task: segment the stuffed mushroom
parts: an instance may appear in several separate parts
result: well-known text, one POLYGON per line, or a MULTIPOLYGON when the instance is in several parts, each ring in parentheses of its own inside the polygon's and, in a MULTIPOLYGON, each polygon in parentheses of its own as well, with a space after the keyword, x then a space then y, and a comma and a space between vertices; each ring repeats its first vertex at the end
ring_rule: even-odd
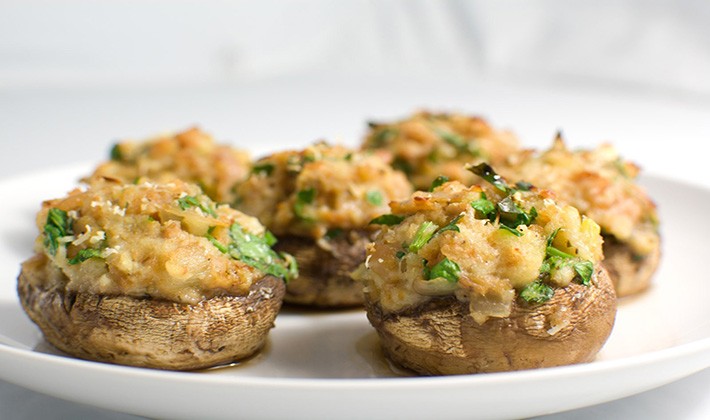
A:
POLYGON ((234 362, 253 355, 263 346, 281 305, 285 288, 283 279, 296 275, 289 257, 272 251, 273 236, 255 219, 223 205, 216 205, 195 185, 174 180, 167 184, 96 182, 85 188, 76 189, 63 198, 45 201, 37 217, 38 235, 35 256, 23 263, 18 282, 18 292, 23 308, 44 334, 47 341, 62 351, 79 358, 119 364, 174 370, 200 369, 234 362))
POLYGON ((180 133, 162 136, 141 142, 126 141, 115 144, 111 149, 110 160, 101 164, 90 177, 97 178, 110 178, 119 180, 125 183, 131 183, 140 178, 147 177, 160 182, 167 182, 176 178, 184 181, 198 184, 211 199, 220 203, 231 203, 234 199, 234 189, 236 184, 246 178, 249 172, 251 161, 248 153, 226 145, 217 144, 210 135, 196 128, 193 128, 180 133))
POLYGON ((353 276, 365 285, 367 316, 379 334, 385 354, 393 361, 422 375, 462 374, 516 370, 563 365, 591 361, 608 337, 615 319, 616 303, 614 289, 602 264, 602 240, 599 227, 593 220, 580 215, 575 208, 555 203, 553 193, 524 186, 510 186, 483 163, 474 169, 493 183, 468 187, 458 182, 447 182, 428 192, 415 192, 409 199, 391 204, 392 213, 374 220, 383 227, 373 243, 368 246, 366 261, 353 276))
POLYGON ((510 132, 493 128, 488 122, 479 117, 453 114, 418 112, 408 118, 390 123, 369 123, 370 129, 363 143, 363 149, 376 151, 386 157, 394 167, 405 172, 416 189, 427 190, 437 177, 442 176, 469 184, 476 178, 464 168, 465 164, 486 161, 494 165, 519 148, 516 136, 510 132))
POLYGON ((646 192, 635 182, 639 172, 638 166, 623 160, 612 145, 606 144, 592 150, 570 151, 559 134, 550 149, 542 152, 527 150, 510 156, 498 169, 501 174, 510 179, 523 179, 539 187, 553 190, 559 199, 579 209, 582 213, 596 221, 601 227, 604 240, 605 265, 614 283, 618 296, 627 296, 647 289, 660 260, 660 246, 659 223, 655 205, 646 192))
POLYGON ((365 245, 370 241, 374 227, 368 224, 372 219, 388 211, 388 201, 404 198, 411 193, 411 187, 404 175, 394 170, 378 156, 320 142, 301 151, 280 152, 256 161, 250 177, 238 187, 237 209, 256 217, 280 239, 275 249, 293 254, 299 266, 299 276, 287 285, 285 302, 320 307, 342 307, 363 304, 361 285, 352 281, 350 274, 365 258, 365 245))

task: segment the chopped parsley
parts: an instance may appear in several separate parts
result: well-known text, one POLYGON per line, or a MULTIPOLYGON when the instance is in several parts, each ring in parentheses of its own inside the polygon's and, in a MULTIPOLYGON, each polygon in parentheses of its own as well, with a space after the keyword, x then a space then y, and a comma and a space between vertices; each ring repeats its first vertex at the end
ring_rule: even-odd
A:
POLYGON ((495 216, 496 206, 489 200, 484 192, 481 192, 481 196, 478 200, 471 202, 471 206, 483 216, 483 218, 487 218, 491 219, 491 215, 494 219, 495 216))
POLYGON ((120 145, 121 144, 118 143, 114 144, 110 150, 110 159, 114 161, 122 161, 123 159, 123 155, 121 151, 120 145))
POLYGON ((450 283, 454 283, 458 281, 461 271, 460 267, 456 262, 452 261, 447 258, 445 258, 438 263, 428 271, 427 279, 443 278, 450 282, 450 283))
POLYGON ((202 203, 197 197, 187 195, 182 197, 178 198, 178 205, 182 210, 186 210, 193 207, 197 207, 198 208, 205 213, 215 218, 218 216, 214 209, 202 203))
POLYGON ((518 237, 520 237, 524 234, 518 230, 507 225, 501 223, 499 226, 499 229, 506 231, 518 237))
POLYGON ((528 302, 533 303, 543 303, 549 300, 553 297, 554 293, 554 288, 546 284, 540 280, 537 280, 531 283, 530 283, 521 290, 519 294, 522 299, 528 302))
POLYGON ((397 225, 403 221, 406 217, 393 214, 387 214, 376 217, 369 222, 370 225, 385 225, 390 226, 397 225))
POLYGON ((506 225, 511 228, 515 228, 520 225, 528 226, 534 221, 538 214, 536 209, 533 206, 528 213, 518 207, 511 196, 507 196, 497 204, 501 225, 506 225))
POLYGON ((457 216, 448 224, 440 229, 436 232, 437 235, 449 230, 457 232, 461 232, 457 224, 462 218, 463 217, 463 213, 457 216))
POLYGON ((45 236, 43 242, 43 244, 49 253, 53 256, 55 256, 59 247, 59 239, 66 236, 73 234, 73 230, 71 224, 71 220, 66 211, 55 208, 51 208, 48 213, 45 225, 43 229, 45 236))
POLYGON ((271 163, 256 163, 252 168, 251 172, 254 174, 263 174, 270 177, 275 169, 275 165, 271 163))
POLYGON ((392 163, 392 167, 397 170, 404 172, 408 176, 413 174, 414 173, 414 169, 411 164, 402 158, 400 157, 396 157, 392 163))
POLYGON ((417 230, 411 243, 409 244, 408 249, 411 252, 415 253, 428 243, 438 229, 438 225, 430 221, 426 221, 421 224, 417 230))
POLYGON ((593 274, 594 266, 592 262, 587 260, 583 260, 575 256, 555 248, 552 244, 560 229, 559 227, 547 238, 546 256, 540 270, 542 277, 549 276, 551 272, 565 266, 571 265, 576 274, 575 278, 578 278, 581 284, 587 286, 591 284, 591 279, 593 274))
POLYGON ((393 139, 398 135, 398 130, 394 128, 388 127, 384 127, 375 133, 372 138, 373 140, 373 146, 376 148, 382 147, 389 143, 393 139))
POLYGON ((402 250, 398 250, 395 255, 397 259, 401 259, 400 260, 407 254, 405 251, 402 250))
POLYGON ((306 206, 311 204, 314 202, 316 195, 316 191, 313 187, 301 190, 296 193, 296 200, 293 206, 293 210, 296 217, 302 220, 307 221, 313 221, 312 217, 306 215, 304 211, 306 206))
POLYGON ((442 185, 450 180, 449 177, 443 175, 439 175, 432 183, 432 184, 429 190, 430 192, 442 185))
POLYGON ((517 181, 515 185, 517 190, 524 191, 530 191, 533 187, 534 186, 530 183, 525 181, 517 181))
POLYGON ((75 257, 68 260, 69 264, 74 265, 85 261, 92 258, 103 258, 102 251, 101 249, 88 248, 79 250, 75 257))
POLYGON ((382 204, 383 202, 383 197, 380 191, 376 190, 371 190, 366 193, 366 198, 367 202, 371 204, 371 205, 378 206, 382 204))
POLYGON ((233 258, 243 262, 267 274, 282 278, 287 281, 298 276, 296 260, 288 254, 275 252, 271 247, 275 242, 275 237, 267 231, 264 235, 260 236, 246 232, 238 223, 234 223, 230 227, 229 231, 230 243, 225 245, 216 240, 209 232, 206 237, 222 252, 229 255, 233 258))
POLYGON ((333 239, 339 237, 343 234, 343 230, 339 228, 331 228, 326 231, 325 237, 328 239, 333 239))
POLYGON ((495 172, 491 166, 486 163, 482 163, 475 166, 470 166, 466 168, 485 180, 495 187, 495 188, 504 193, 507 194, 514 192, 514 190, 510 188, 505 180, 499 175, 495 172))
POLYGON ((480 154, 479 150, 475 146, 465 139, 457 134, 437 127, 434 128, 434 129, 438 136, 447 143, 455 148, 459 154, 467 154, 475 156, 480 154))

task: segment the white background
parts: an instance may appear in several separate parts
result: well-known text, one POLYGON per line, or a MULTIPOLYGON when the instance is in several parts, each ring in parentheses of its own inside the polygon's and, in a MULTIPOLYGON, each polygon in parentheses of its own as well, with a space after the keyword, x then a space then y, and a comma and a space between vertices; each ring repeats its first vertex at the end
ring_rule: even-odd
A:
MULTIPOLYGON (((499 126, 514 129, 528 146, 545 147, 560 128, 573 146, 590 146, 608 140, 649 172, 710 186, 706 147, 710 138, 710 1, 552 1, 267 1, 256 2, 186 1, 0 1, 0 176, 4 178, 39 170, 103 159, 114 140, 127 137, 137 138, 198 124, 222 140, 251 150, 257 155, 276 147, 298 147, 319 138, 357 144, 368 119, 390 119, 422 107, 482 114, 499 126)), ((708 370, 676 383, 623 400, 558 415, 551 418, 667 418, 710 419, 710 374, 708 370)), ((0 381, 0 418, 128 418, 122 415, 63 402, 0 381)))

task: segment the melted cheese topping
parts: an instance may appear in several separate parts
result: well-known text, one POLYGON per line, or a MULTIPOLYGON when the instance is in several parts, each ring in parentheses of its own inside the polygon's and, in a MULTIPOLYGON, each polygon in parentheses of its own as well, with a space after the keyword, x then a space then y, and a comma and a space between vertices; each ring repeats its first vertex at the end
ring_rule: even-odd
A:
POLYGON ((50 208, 65 211, 72 233, 58 239, 59 246, 54 256, 46 247, 47 234, 43 233, 37 239, 35 246, 37 252, 44 253, 63 274, 47 281, 65 283, 46 286, 61 287, 68 291, 127 295, 137 297, 149 296, 153 298, 193 304, 219 294, 240 295, 247 293, 252 283, 263 277, 264 273, 221 252, 206 236, 209 231, 218 242, 229 243, 228 230, 233 223, 238 223, 246 231, 256 235, 264 234, 264 227, 255 219, 223 205, 217 206, 194 185, 175 180, 167 184, 141 183, 135 186, 96 181, 87 189, 75 189, 67 197, 44 202, 36 221, 41 233, 45 228, 50 208), (71 262, 86 249, 95 250, 97 254, 80 262, 71 262))
POLYGON ((509 179, 522 179, 538 187, 554 190, 559 199, 579 209, 582 213, 596 221, 605 233, 630 246, 634 252, 641 256, 649 254, 658 248, 660 241, 657 228, 658 221, 655 206, 644 190, 634 182, 640 169, 633 164, 622 160, 612 145, 604 145, 594 150, 569 151, 560 137, 550 149, 541 153, 527 151, 511 156, 505 164, 497 167, 499 173, 509 179))
POLYGON ((236 183, 247 177, 250 167, 250 158, 247 153, 224 145, 218 145, 210 135, 194 128, 178 134, 165 136, 142 142, 127 141, 116 145, 112 153, 112 160, 101 164, 90 177, 103 177, 121 180, 125 183, 131 183, 138 178, 147 177, 160 182, 168 182, 175 178, 200 185, 206 194, 216 201, 223 203, 231 203, 235 199, 233 189, 236 183))
POLYGON ((256 161, 252 175, 236 189, 239 196, 237 208, 256 217, 277 235, 290 234, 320 239, 331 229, 367 229, 370 221, 375 217, 388 212, 388 202, 401 199, 411 194, 411 186, 403 174, 395 171, 377 156, 348 149, 344 147, 320 143, 301 151, 289 151, 277 153, 256 161))
MULTIPOLYGON (((360 267, 354 276, 365 284, 369 299, 378 302, 385 311, 395 311, 421 304, 435 296, 454 294, 460 300, 469 302, 472 317, 479 323, 491 317, 509 316, 515 293, 539 278, 546 252, 548 239, 556 232, 552 246, 574 257, 597 264, 602 258, 602 242, 599 226, 590 219, 582 216, 572 207, 557 204, 550 193, 545 191, 518 191, 511 197, 517 206, 528 213, 534 207, 537 214, 532 224, 517 226, 518 236, 500 227, 499 221, 482 217, 471 204, 485 196, 494 204, 503 198, 500 192, 488 186, 466 187, 458 182, 449 182, 431 192, 415 192, 408 200, 392 203, 392 213, 405 217, 402 222, 393 226, 384 226, 376 239, 367 249, 367 262, 360 267), (461 270, 457 281, 453 282, 443 278, 427 278, 426 272, 444 259, 455 262, 461 270), (419 249, 412 250, 411 245, 423 223, 433 223, 439 229, 451 224, 458 216, 457 230, 451 229, 437 232, 419 249)), ((558 287, 565 287, 575 276, 574 270, 560 270, 549 282, 558 287)))
POLYGON ((447 176, 451 180, 457 180, 470 185, 476 177, 464 168, 464 164, 485 161, 495 164, 519 148, 519 142, 511 132, 494 129, 482 118, 455 114, 435 114, 427 112, 420 112, 398 122, 379 124, 371 124, 371 128, 364 141, 363 148, 369 150, 376 150, 383 154, 396 168, 405 171, 417 189, 428 190, 435 178, 441 175, 447 176))

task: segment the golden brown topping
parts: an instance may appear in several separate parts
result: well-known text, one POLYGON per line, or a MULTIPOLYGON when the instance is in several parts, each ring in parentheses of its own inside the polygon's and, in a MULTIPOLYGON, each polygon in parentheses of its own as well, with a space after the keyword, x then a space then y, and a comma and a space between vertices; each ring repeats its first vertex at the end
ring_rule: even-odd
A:
POLYGON ((593 219, 600 225, 604 233, 614 236, 618 240, 627 244, 640 256, 652 253, 659 245, 656 208, 644 190, 634 182, 640 169, 635 165, 622 160, 612 145, 603 145, 593 150, 570 151, 565 145, 562 139, 559 135, 551 148, 541 153, 525 151, 510 157, 506 163, 498 168, 501 174, 511 179, 522 179, 536 186, 553 190, 559 199, 579 209, 580 212, 593 219))
POLYGON ((219 203, 231 203, 234 199, 233 189, 236 183, 247 177, 250 166, 250 159, 247 153, 227 146, 215 144, 212 137, 196 128, 173 135, 164 136, 140 143, 129 141, 116 144, 111 151, 111 160, 100 165, 90 178, 107 178, 118 179, 125 183, 131 183, 144 176, 158 182, 168 182, 175 178, 200 185, 208 196, 219 203))
POLYGON ((368 229, 369 220, 388 211, 388 203, 392 200, 401 199, 411 193, 411 187, 404 175, 393 170, 377 156, 323 143, 319 143, 300 151, 289 151, 277 153, 257 161, 249 178, 237 188, 238 200, 237 208, 258 218, 277 235, 288 234, 318 239, 324 237, 329 231, 336 230, 368 229))
POLYGON ((507 317, 516 294, 530 303, 545 301, 551 297, 555 287, 564 287, 575 279, 581 283, 589 283, 593 268, 602 258, 602 240, 599 234, 599 226, 590 219, 580 216, 575 208, 556 204, 550 192, 534 190, 524 191, 511 188, 505 192, 489 185, 468 187, 458 182, 448 182, 430 192, 416 192, 407 200, 391 204, 394 219, 384 225, 375 242, 368 247, 367 260, 354 276, 364 282, 370 300, 378 302, 385 311, 397 311, 423 303, 435 296, 454 295, 460 300, 469 302, 472 317, 480 324, 490 317, 507 317))
POLYGON ((44 202, 36 220, 41 233, 36 242, 36 252, 45 254, 63 274, 50 280, 66 282, 55 286, 71 291, 79 291, 105 295, 145 296, 193 304, 218 294, 241 295, 247 292, 253 283, 270 272, 269 264, 281 264, 276 255, 260 248, 254 252, 239 246, 239 239, 263 239, 267 233, 258 221, 224 205, 215 205, 197 186, 175 180, 166 184, 143 182, 136 185, 96 181, 89 189, 74 189, 67 197, 44 202))
POLYGON ((518 140, 512 133, 493 129, 484 119, 457 114, 435 114, 427 112, 419 112, 408 118, 397 122, 380 124, 372 123, 363 145, 364 149, 380 151, 395 167, 405 172, 417 189, 427 190, 437 176, 443 175, 452 180, 457 180, 469 184, 474 180, 474 176, 463 168, 464 164, 485 161, 496 163, 518 149, 518 140))

